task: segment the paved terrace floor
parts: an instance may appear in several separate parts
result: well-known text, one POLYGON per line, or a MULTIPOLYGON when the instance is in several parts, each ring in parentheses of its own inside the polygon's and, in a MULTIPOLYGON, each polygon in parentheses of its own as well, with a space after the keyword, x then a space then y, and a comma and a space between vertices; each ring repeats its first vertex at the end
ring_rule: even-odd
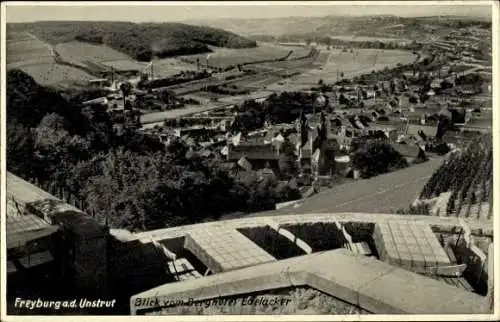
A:
POLYGON ((337 186, 319 193, 298 203, 297 206, 288 206, 275 211, 270 211, 248 215, 249 217, 260 216, 271 216, 289 214, 310 213, 339 212, 391 213, 402 208, 406 209, 419 195, 424 185, 435 171, 439 168, 445 158, 438 157, 421 164, 411 166, 408 168, 381 175, 368 179, 362 179, 337 186))
POLYGON ((207 229, 204 227, 199 227, 201 228, 190 231, 186 237, 184 247, 190 251, 199 259, 214 273, 218 273, 248 266, 253 266, 259 264, 277 260, 238 231, 234 229, 220 227, 213 229, 207 229))
POLYGON ((385 223, 380 222, 375 226, 374 238, 375 244, 381 260, 395 266, 404 268, 419 273, 425 273, 432 274, 438 266, 450 266, 450 260, 430 226, 424 223, 392 222, 389 221, 385 223))

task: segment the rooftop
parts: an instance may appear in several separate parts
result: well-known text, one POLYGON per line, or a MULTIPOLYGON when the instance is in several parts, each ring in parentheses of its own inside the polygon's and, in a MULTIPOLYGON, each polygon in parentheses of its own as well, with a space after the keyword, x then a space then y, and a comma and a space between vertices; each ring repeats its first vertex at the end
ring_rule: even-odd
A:
POLYGON ((262 144, 260 145, 247 145, 231 146, 229 150, 228 156, 228 160, 238 160, 244 157, 249 160, 270 160, 279 159, 280 157, 274 149, 272 145, 266 145, 262 144))

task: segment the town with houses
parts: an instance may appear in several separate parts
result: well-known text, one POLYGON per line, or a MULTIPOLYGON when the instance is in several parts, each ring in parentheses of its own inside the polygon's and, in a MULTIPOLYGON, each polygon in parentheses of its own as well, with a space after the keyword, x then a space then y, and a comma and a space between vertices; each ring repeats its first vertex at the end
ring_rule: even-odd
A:
MULTIPOLYGON (((366 19, 380 29, 377 37, 368 28, 355 37, 295 34, 267 39, 266 19, 247 43, 215 50, 214 40, 191 25, 195 39, 211 39, 209 52, 173 39, 179 35, 173 32, 168 39, 181 47, 163 57, 141 58, 145 53, 119 43, 115 28, 122 28, 122 37, 139 37, 162 27, 146 26, 130 36, 135 27, 73 22, 41 22, 7 25, 7 210, 6 223, 7 313, 11 315, 58 314, 96 315, 331 314, 482 314, 493 314, 493 289, 492 36, 491 21, 452 17, 407 18, 375 16, 366 19), (99 57, 119 48, 132 57, 109 62, 99 57), (42 106, 30 113, 14 109, 32 104, 42 106), (83 130, 71 121, 83 118, 91 124, 83 130), (231 205, 231 199, 246 200, 245 206, 231 205), (420 26, 413 38, 409 37, 415 24, 420 26), (17 156, 29 150, 34 157, 17 156), (42 299, 29 308, 28 300, 42 299)), ((240 33, 229 24, 226 32, 240 33)))

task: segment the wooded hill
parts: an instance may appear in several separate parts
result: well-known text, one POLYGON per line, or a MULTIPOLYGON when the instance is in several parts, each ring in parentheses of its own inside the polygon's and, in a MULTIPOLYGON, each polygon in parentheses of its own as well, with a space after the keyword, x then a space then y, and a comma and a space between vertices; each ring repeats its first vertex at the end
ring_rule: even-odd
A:
POLYGON ((227 31, 221 29, 176 23, 143 23, 139 24, 130 22, 102 22, 50 21, 7 25, 7 31, 28 31, 50 44, 55 44, 73 41, 80 41, 95 44, 105 44, 116 50, 123 52, 140 61, 150 61, 153 56, 161 58, 179 55, 184 55, 211 52, 210 46, 233 48, 242 48, 257 47, 256 42, 227 31))

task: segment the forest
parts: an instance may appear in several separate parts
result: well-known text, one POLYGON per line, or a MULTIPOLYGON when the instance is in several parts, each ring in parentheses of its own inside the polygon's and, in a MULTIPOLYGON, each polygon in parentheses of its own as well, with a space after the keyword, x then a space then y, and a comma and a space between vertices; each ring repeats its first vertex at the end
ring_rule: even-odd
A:
POLYGON ((175 23, 142 23, 138 24, 130 22, 104 22, 50 21, 19 24, 9 24, 7 27, 9 31, 29 31, 41 39, 51 44, 55 44, 73 41, 80 41, 95 44, 105 44, 116 50, 124 53, 139 61, 149 61, 154 57, 162 58, 180 55, 189 55, 207 52, 211 52, 210 46, 233 48, 257 47, 256 42, 221 29, 175 23))
POLYGON ((223 162, 217 154, 202 155, 192 150, 180 140, 166 146, 154 137, 141 134, 131 125, 124 124, 124 131, 116 132, 109 115, 100 106, 79 107, 68 101, 55 91, 38 85, 30 76, 19 70, 10 70, 7 75, 7 170, 51 193, 62 190, 66 196, 99 221, 109 223, 110 227, 142 231, 215 219, 224 214, 240 211, 249 212, 274 209, 275 203, 298 197, 298 191, 271 179, 261 180, 257 173, 239 173, 223 162))

